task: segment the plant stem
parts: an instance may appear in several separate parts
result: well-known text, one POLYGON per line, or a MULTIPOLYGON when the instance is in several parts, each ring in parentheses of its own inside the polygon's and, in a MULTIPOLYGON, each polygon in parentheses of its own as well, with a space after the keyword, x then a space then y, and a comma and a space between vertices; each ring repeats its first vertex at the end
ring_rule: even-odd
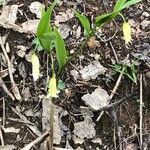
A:
POLYGON ((117 13, 120 15, 124 22, 126 22, 126 20, 124 16, 120 13, 117 13))
POLYGON ((88 40, 83 40, 85 41, 82 41, 80 48, 77 50, 76 51, 67 61, 65 65, 61 68, 61 70, 58 75, 58 80, 59 78, 62 74, 64 69, 69 63, 70 62, 75 58, 77 57, 80 52, 82 52, 85 47, 88 40))
POLYGON ((50 132, 49 145, 49 149, 52 150, 53 150, 53 139, 54 125, 54 115, 55 107, 52 101, 52 100, 51 98, 51 103, 50 116, 50 132))
POLYGON ((47 10, 48 6, 48 0, 45 0, 45 10, 47 10))

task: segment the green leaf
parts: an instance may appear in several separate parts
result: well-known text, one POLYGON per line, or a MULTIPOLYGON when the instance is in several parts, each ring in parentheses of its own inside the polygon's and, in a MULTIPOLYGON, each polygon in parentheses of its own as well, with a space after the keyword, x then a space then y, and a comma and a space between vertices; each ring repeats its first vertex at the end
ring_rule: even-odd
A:
POLYGON ((56 53, 57 59, 59 63, 59 70, 60 72, 62 68, 65 64, 67 60, 67 54, 65 44, 63 39, 57 29, 55 27, 54 31, 55 37, 54 45, 55 43, 56 53))
POLYGON ((119 12, 127 7, 131 6, 132 5, 142 1, 143 0, 118 0, 114 7, 114 12, 119 12))
POLYGON ((54 44, 55 36, 53 32, 49 32, 51 33, 44 33, 39 39, 40 42, 43 48, 48 52, 50 52, 54 46, 54 44))
POLYGON ((35 50, 36 48, 38 51, 42 51, 43 49, 43 48, 40 42, 39 38, 34 38, 33 42, 32 40, 33 44, 37 45, 35 46, 35 50))
POLYGON ((114 18, 118 13, 117 12, 113 12, 111 13, 110 13, 102 15, 96 17, 96 23, 95 21, 96 26, 100 27, 105 23, 106 23, 114 18))
POLYGON ((88 38, 91 30, 90 23, 86 16, 85 15, 81 15, 79 12, 75 11, 75 15, 79 20, 80 21, 82 26, 83 26, 85 35, 86 35, 88 38))
POLYGON ((58 83, 58 89, 60 90, 64 90, 66 87, 65 83, 61 80, 59 80, 58 83))
POLYGON ((115 71, 121 73, 123 68, 124 67, 125 67, 125 69, 123 73, 125 75, 131 80, 135 83, 137 83, 137 79, 136 74, 137 72, 134 65, 135 64, 131 64, 131 66, 123 66, 122 64, 116 64, 114 65, 110 65, 113 69, 115 71))
POLYGON ((120 12, 120 11, 125 3, 127 1, 125 0, 118 0, 115 5, 114 8, 114 12, 120 12))
POLYGON ((38 25, 37 30, 37 37, 41 37, 44 33, 47 33, 52 31, 52 28, 50 24, 51 16, 53 9, 55 6, 57 2, 57 0, 55 0, 52 5, 48 8, 46 12, 43 12, 42 16, 43 15, 38 25))
POLYGON ((137 3, 141 2, 143 0, 127 0, 127 2, 123 5, 121 10, 123 10, 125 8, 137 3))

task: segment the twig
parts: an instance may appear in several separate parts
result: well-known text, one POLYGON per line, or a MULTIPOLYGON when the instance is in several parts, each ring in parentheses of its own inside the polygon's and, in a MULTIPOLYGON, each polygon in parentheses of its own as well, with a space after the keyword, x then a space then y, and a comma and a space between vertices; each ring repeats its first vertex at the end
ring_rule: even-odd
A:
POLYGON ((142 115, 143 107, 143 91, 142 78, 143 78, 141 73, 140 80, 140 126, 139 124, 140 128, 139 126, 140 130, 140 149, 142 150, 143 148, 143 137, 142 128, 143 114, 142 115))
MULTIPOLYGON (((122 150, 122 144, 121 143, 122 139, 121 141, 122 137, 122 132, 121 128, 119 124, 117 115, 116 110, 115 108, 114 108, 110 110, 109 113, 113 119, 114 123, 115 123, 115 127, 117 131, 119 144, 119 149, 122 150)), ((116 147, 115 146, 115 148, 116 148, 116 147)))
POLYGON ((119 62, 116 51, 115 50, 113 46, 111 41, 109 41, 109 43, 114 54, 115 60, 116 58, 116 63, 118 63, 119 62))
POLYGON ((118 101, 113 103, 106 105, 108 106, 103 107, 98 110, 95 111, 106 111, 110 109, 114 108, 128 100, 131 100, 137 98, 137 95, 132 93, 130 94, 129 95, 122 98, 118 100, 115 101, 118 101))
POLYGON ((14 96, 15 96, 17 100, 21 100, 21 96, 18 88, 16 84, 15 83, 13 76, 11 63, 6 51, 7 51, 4 46, 4 44, 2 40, 2 37, 0 37, 0 45, 4 54, 7 61, 8 68, 10 80, 11 80, 12 88, 12 92, 13 90, 14 96))
POLYGON ((1 145, 4 146, 4 141, 2 131, 1 124, 0 127, 0 135, 1 145))
POLYGON ((4 82, 0 76, 0 85, 3 89, 10 97, 12 100, 15 100, 14 96, 12 95, 6 86, 4 82))
POLYGON ((5 99, 3 98, 2 97, 3 101, 3 123, 2 124, 4 128, 5 126, 5 99))
POLYGON ((117 148, 116 144, 117 146, 116 141, 116 133, 115 122, 114 125, 114 130, 113 137, 114 149, 117 150, 117 149, 116 146, 117 148))
POLYGON ((40 136, 30 143, 20 150, 29 150, 35 145, 37 145, 43 141, 49 136, 49 132, 46 132, 40 136))
MULTIPOLYGON (((115 86, 114 87, 111 93, 110 97, 108 101, 108 105, 110 103, 113 97, 116 92, 118 87, 119 87, 119 84, 123 75, 123 73, 125 69, 125 68, 124 66, 119 76, 115 86)), ((97 119, 98 122, 99 120, 100 119, 102 115, 100 114, 97 119)))
POLYGON ((125 68, 124 66, 119 76, 115 86, 114 87, 111 93, 110 97, 110 101, 111 101, 113 97, 117 90, 117 88, 118 88, 122 77, 125 69, 125 68))

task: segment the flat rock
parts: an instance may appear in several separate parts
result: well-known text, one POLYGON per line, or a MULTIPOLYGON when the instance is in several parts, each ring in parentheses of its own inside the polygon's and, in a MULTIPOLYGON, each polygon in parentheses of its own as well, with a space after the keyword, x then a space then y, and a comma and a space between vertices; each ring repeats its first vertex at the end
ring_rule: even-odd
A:
POLYGON ((74 124, 74 131, 73 129, 74 136, 74 140, 76 140, 75 143, 77 143, 77 139, 79 144, 79 140, 81 142, 80 145, 83 141, 84 143, 84 138, 89 139, 90 139, 94 138, 96 134, 95 125, 95 124, 90 117, 86 117, 84 121, 78 122, 74 124))
POLYGON ((103 107, 104 107, 108 104, 109 96, 106 90, 105 90, 100 87, 98 87, 92 94, 88 93, 81 97, 82 100, 89 106, 94 110, 98 110, 103 107))
POLYGON ((80 71, 81 75, 84 80, 89 81, 91 79, 96 79, 98 75, 104 74, 105 73, 107 69, 101 65, 99 61, 98 60, 94 60, 96 61, 92 61, 94 62, 92 63, 87 66, 86 66, 81 70, 80 71))

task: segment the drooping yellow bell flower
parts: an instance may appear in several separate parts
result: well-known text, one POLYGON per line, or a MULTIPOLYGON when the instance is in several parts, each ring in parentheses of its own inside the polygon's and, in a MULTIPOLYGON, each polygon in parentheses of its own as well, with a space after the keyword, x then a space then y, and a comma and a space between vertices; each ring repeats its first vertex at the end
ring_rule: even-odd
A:
POLYGON ((130 24, 128 22, 124 22, 123 25, 123 33, 126 46, 127 45, 131 42, 132 38, 131 35, 132 33, 130 24))
POLYGON ((50 79, 48 89, 49 87, 47 97, 48 98, 52 97, 57 98, 58 96, 59 90, 57 89, 57 85, 56 81, 57 83, 56 78, 54 72, 52 76, 50 79))
POLYGON ((35 81, 39 78, 40 74, 40 63, 38 57, 34 52, 31 57, 32 69, 32 73, 34 81, 35 81))

